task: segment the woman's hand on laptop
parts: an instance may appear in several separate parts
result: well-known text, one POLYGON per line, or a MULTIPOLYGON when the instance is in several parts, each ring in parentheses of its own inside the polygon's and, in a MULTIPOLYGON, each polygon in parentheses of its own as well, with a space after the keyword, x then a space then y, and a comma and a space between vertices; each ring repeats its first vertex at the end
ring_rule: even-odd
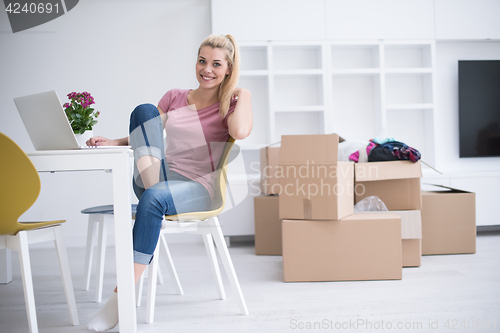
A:
POLYGON ((130 138, 126 137, 119 139, 110 139, 99 136, 95 136, 86 141, 87 146, 125 146, 129 145, 129 139, 130 138))
POLYGON ((118 144, 117 140, 113 140, 105 138, 100 136, 95 136, 97 137, 93 137, 86 141, 87 146, 117 146, 118 144))

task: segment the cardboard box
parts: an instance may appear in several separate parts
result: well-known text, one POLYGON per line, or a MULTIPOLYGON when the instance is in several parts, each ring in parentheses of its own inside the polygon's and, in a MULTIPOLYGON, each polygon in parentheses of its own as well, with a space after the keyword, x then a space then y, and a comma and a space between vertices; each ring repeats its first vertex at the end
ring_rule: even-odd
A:
POLYGON ((278 196, 273 195, 271 196, 260 196, 254 197, 255 223, 255 251, 256 255, 282 255, 282 239, 281 222, 279 219, 279 200, 278 196))
POLYGON ((338 220, 353 213, 353 176, 354 168, 352 162, 338 162, 338 150, 339 136, 335 134, 327 134, 323 135, 282 135, 282 140, 279 163, 282 173, 280 177, 279 214, 280 219, 338 220))
POLYGON ((261 183, 261 192, 268 195, 273 194, 279 194, 280 190, 279 183, 279 178, 277 178, 279 170, 279 159, 280 147, 271 147, 267 147, 261 148, 260 153, 260 161, 261 183))
POLYGON ((401 210, 399 211, 392 211, 390 212, 395 213, 400 216, 402 220, 401 225, 402 223, 402 230, 401 239, 421 239, 422 237, 421 210, 409 210, 405 211, 401 210))
POLYGON ((417 210, 410 210, 408 211, 375 211, 357 212, 354 214, 383 214, 392 213, 396 214, 401 217, 401 239, 422 239, 422 234, 421 211, 417 210))
MULTIPOLYGON (((391 211, 391 213, 398 214, 401 218, 401 228, 402 250, 402 263, 403 267, 415 267, 421 265, 421 257, 422 253, 421 244, 422 232, 421 211, 417 210, 409 210, 407 211, 391 211)), ((361 212, 358 214, 384 214, 388 212, 378 211, 376 212, 361 212)))
POLYGON ((421 266, 422 246, 422 239, 402 239, 402 267, 416 267, 421 266))
POLYGON ((334 221, 282 220, 284 280, 286 282, 315 281, 373 280, 402 279, 402 263, 401 218, 396 214, 387 212, 383 214, 354 214, 340 220, 334 221))
POLYGON ((422 247, 421 246, 422 232, 421 211, 417 210, 410 210, 408 211, 392 211, 401 217, 402 233, 402 263, 403 267, 416 267, 421 266, 422 247))
POLYGON ((398 210, 421 210, 422 204, 420 178, 422 177, 420 161, 414 163, 410 161, 390 161, 388 162, 378 162, 356 163, 355 168, 355 201, 356 203, 366 197, 374 195, 378 196, 385 204, 389 211, 398 210))
POLYGON ((449 187, 439 186, 446 191, 422 191, 423 204, 422 213, 422 255, 443 254, 463 254, 476 252, 476 234, 475 193, 454 189, 449 187))

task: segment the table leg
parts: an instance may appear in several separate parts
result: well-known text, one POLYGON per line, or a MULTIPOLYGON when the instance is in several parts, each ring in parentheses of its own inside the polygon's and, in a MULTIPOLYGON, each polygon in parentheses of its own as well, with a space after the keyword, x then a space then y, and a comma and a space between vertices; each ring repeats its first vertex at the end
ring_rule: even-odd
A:
POLYGON ((130 165, 128 153, 124 153, 120 157, 112 171, 113 175, 113 189, 114 205, 116 266, 118 293, 119 322, 120 332, 133 333, 137 332, 137 323, 135 301, 132 236, 131 199, 130 190, 131 174, 129 166, 130 165))

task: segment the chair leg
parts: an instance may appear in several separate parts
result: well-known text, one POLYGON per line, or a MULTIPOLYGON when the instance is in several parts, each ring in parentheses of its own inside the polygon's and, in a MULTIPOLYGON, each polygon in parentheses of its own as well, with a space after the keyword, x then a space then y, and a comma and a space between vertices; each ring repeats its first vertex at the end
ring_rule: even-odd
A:
POLYGON ((209 234, 203 234, 202 236, 209 259, 210 265, 217 287, 218 294, 220 299, 225 299, 225 293, 223 285, 216 255, 213 242, 213 237, 209 234))
MULTIPOLYGON (((98 263, 97 274, 96 293, 95 298, 96 302, 101 302, 102 300, 103 281, 104 275, 104 268, 106 247, 107 233, 106 217, 109 217, 104 214, 99 214, 99 222, 98 245, 98 263)), ((110 217, 113 217, 112 214, 110 217)))
POLYGON ((19 255, 21 270, 27 315, 28 318, 29 330, 32 333, 38 333, 38 329, 34 296, 32 277, 30 262, 28 243, 27 232, 25 231, 21 231, 15 236, 11 239, 14 240, 14 237, 17 243, 19 255))
POLYGON ((162 252, 161 256, 163 257, 168 269, 170 275, 174 283, 174 286, 176 290, 179 295, 184 295, 184 293, 180 282, 173 262, 168 246, 166 240, 165 235, 164 233, 160 233, 160 249, 162 252))
POLYGON ((147 308, 147 312, 146 323, 153 323, 154 321, 155 302, 156 296, 157 273, 159 262, 159 250, 160 244, 158 243, 155 250, 154 254, 153 259, 149 266, 148 279, 148 285, 147 308))
POLYGON ((143 286, 144 282, 145 275, 147 270, 145 270, 141 276, 136 286, 136 307, 140 307, 142 299, 143 286))
POLYGON ((62 226, 54 226, 55 243, 56 249, 58 256, 64 288, 65 295, 69 310, 71 319, 73 325, 79 325, 79 320, 76 305, 73 286, 72 281, 66 247, 64 241, 64 237, 62 231, 62 226))
POLYGON ((221 230, 219 222, 217 217, 214 217, 206 222, 208 226, 216 244, 218 252, 224 267, 230 283, 237 297, 240 310, 242 314, 247 315, 249 314, 238 280, 236 273, 225 242, 224 237, 221 230))
POLYGON ((84 277, 84 290, 89 290, 92 265, 93 252, 95 240, 95 234, 97 230, 95 227, 98 221, 96 214, 89 214, 88 222, 87 241, 85 258, 84 277))
POLYGON ((158 265, 157 274, 158 272, 157 276, 158 274, 157 278, 158 284, 164 284, 163 274, 162 274, 160 265, 158 265))

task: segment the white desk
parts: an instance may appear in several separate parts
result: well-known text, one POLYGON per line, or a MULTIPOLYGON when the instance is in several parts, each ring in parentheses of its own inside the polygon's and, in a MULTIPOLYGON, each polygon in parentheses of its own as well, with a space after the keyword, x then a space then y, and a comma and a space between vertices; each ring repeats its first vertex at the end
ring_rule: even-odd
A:
POLYGON ((119 293, 118 301, 119 309, 119 322, 120 332, 133 333, 137 332, 133 262, 131 205, 130 186, 131 182, 130 159, 132 155, 132 150, 125 148, 117 149, 96 149, 76 150, 40 151, 27 153, 36 168, 40 172, 69 171, 98 170, 111 170, 113 179, 113 188, 115 240, 117 283, 119 293))

